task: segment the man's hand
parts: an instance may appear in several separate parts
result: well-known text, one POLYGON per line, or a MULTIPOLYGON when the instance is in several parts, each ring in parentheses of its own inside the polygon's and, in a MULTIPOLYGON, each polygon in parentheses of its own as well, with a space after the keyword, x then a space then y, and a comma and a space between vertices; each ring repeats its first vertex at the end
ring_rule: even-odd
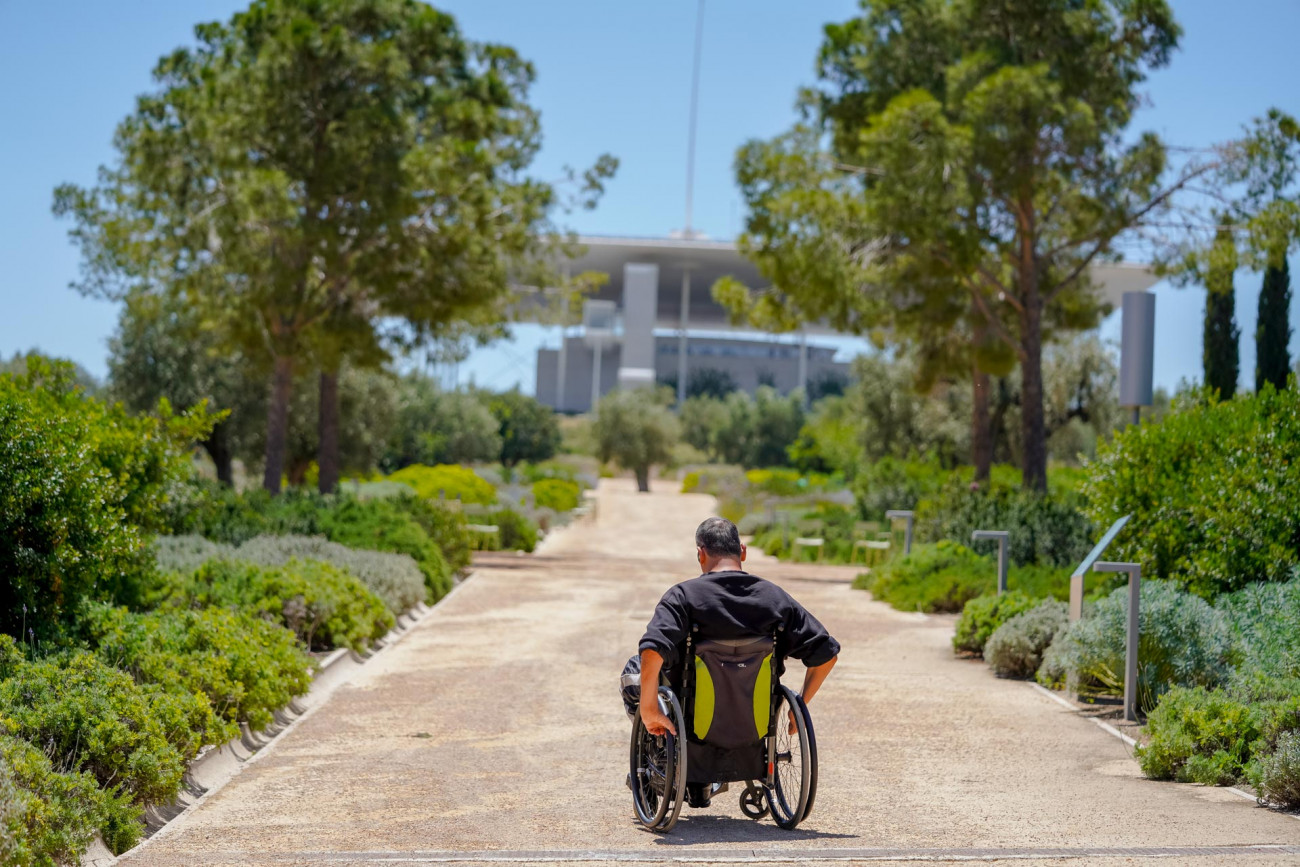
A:
POLYGON ((641 718, 646 729, 652 736, 661 736, 666 733, 677 734, 675 727, 670 719, 659 709, 657 695, 650 696, 648 702, 644 694, 640 703, 641 718))

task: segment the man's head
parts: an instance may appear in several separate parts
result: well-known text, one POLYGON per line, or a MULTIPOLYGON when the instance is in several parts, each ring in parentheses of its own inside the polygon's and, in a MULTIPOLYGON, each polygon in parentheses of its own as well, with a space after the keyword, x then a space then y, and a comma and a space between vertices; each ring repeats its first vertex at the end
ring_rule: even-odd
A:
POLYGON ((741 543, 737 527, 733 522, 721 517, 710 517, 701 523, 696 530, 695 539, 697 547, 697 558, 703 572, 711 571, 724 561, 733 561, 737 569, 744 560, 747 553, 746 546, 741 543))

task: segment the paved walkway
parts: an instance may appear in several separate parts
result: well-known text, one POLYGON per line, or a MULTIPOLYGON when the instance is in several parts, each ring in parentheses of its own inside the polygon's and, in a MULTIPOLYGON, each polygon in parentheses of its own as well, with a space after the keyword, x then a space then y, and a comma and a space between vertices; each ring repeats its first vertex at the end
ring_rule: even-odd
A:
POLYGON ((1300 861, 1300 820, 1266 810, 1225 790, 1145 781, 1125 745, 1022 683, 996 680, 981 663, 954 659, 948 645, 953 621, 897 612, 850 588, 851 568, 783 565, 758 555, 750 568, 779 582, 820 617, 845 646, 839 664, 812 708, 819 736, 821 771, 815 814, 793 834, 743 818, 731 792, 703 811, 686 810, 673 835, 657 836, 635 826, 625 780, 629 727, 617 696, 616 677, 664 588, 692 573, 693 529, 714 505, 708 496, 674 494, 664 482, 650 495, 637 495, 629 483, 607 480, 601 487, 598 520, 559 532, 536 556, 493 556, 422 624, 219 791, 124 862, 133 865, 473 863, 506 861, 733 862, 845 861, 879 863, 975 860, 982 862, 1128 864, 1161 857, 1175 863, 1275 864, 1300 861))

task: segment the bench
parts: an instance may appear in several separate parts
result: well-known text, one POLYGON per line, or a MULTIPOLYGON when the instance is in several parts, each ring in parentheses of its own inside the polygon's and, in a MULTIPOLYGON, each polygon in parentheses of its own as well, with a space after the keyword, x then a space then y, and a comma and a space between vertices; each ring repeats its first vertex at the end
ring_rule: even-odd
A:
POLYGON ((792 554, 797 559, 800 548, 815 548, 817 551, 817 562, 821 561, 824 550, 825 541, 824 538, 814 537, 800 537, 794 539, 792 545, 792 554))
POLYGON ((493 550, 501 548, 501 539, 499 527, 495 525, 475 524, 468 524, 466 528, 472 539, 475 544, 475 548, 478 549, 477 543, 481 541, 485 541, 492 545, 493 550))
POLYGON ((859 550, 863 551, 863 565, 869 565, 870 561, 882 558, 891 546, 888 540, 856 540, 850 555, 850 564, 854 563, 859 550), (874 555, 868 552, 883 552, 874 555))

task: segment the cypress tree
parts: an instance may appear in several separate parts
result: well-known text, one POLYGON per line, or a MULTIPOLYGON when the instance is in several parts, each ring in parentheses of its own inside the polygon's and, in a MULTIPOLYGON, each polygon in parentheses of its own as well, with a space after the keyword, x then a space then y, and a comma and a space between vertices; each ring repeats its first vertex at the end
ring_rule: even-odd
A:
POLYGON ((1288 263, 1284 255, 1278 268, 1271 265, 1266 268, 1259 303, 1256 337, 1256 390, 1261 390, 1266 382, 1271 382, 1278 389, 1285 388, 1290 370, 1290 361, 1288 347, 1291 331, 1289 324, 1289 312, 1291 297, 1288 263))
POLYGON ((1206 281, 1207 295, 1203 342, 1203 366, 1206 386, 1217 391, 1221 398, 1226 399, 1235 395, 1239 376, 1239 358, 1238 343, 1240 331, 1235 321, 1235 292, 1233 281, 1237 260, 1231 229, 1224 227, 1219 230, 1211 252, 1206 281))

